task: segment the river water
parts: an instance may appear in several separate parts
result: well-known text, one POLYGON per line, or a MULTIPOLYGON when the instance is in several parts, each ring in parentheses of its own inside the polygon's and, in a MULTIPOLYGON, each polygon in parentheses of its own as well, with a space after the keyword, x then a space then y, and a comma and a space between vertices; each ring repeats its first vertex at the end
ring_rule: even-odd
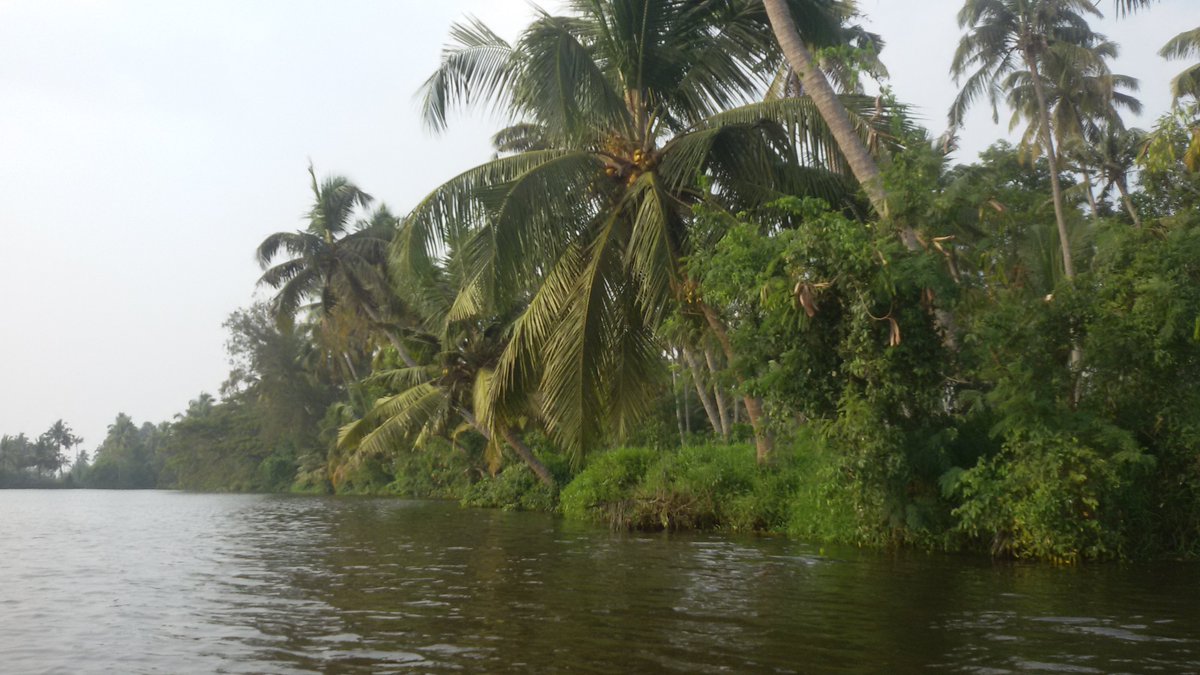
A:
POLYGON ((580 672, 780 673, 797 672, 1200 672, 1200 566, 1180 564, 1097 566, 1067 569, 918 554, 882 554, 822 548, 788 540, 708 535, 639 535, 568 523, 547 515, 461 509, 452 504, 378 499, 217 495, 166 492, 0 491, 0 671, 5 673, 580 672))

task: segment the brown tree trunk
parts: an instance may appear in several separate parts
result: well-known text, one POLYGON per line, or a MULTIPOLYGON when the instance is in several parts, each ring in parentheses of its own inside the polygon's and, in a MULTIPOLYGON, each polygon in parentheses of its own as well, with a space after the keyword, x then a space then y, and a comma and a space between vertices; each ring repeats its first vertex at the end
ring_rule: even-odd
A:
POLYGON ((672 387, 679 438, 681 447, 686 446, 686 437, 683 418, 682 407, 680 400, 680 387, 678 381, 678 372, 673 368, 671 373, 672 383, 672 387))
MULTIPOLYGON (((761 399, 743 393, 743 399, 750 422, 754 432, 756 449, 756 457, 759 464, 765 464, 770 458, 774 448, 773 434, 767 428, 767 421, 763 408, 761 399)), ((735 360, 735 354, 726 329, 714 310, 704 302, 699 303, 706 320, 725 353, 727 360, 732 364, 735 360)), ((737 374, 738 384, 744 384, 744 378, 737 374)))
POLYGON ((704 350, 705 355, 705 359, 709 372, 713 379, 713 385, 714 397, 718 412, 720 423, 720 432, 724 440, 728 442, 731 430, 729 405, 726 403, 725 394, 720 385, 718 377, 718 371, 712 351, 706 346, 704 350))
POLYGON ((1064 275, 1069 280, 1074 279, 1075 275, 1072 253, 1066 222, 1065 209, 1059 175, 1059 163, 1053 137, 1046 96, 1037 61, 1027 50, 1023 55, 1030 72, 1038 102, 1038 110, 1041 126, 1041 132, 1045 145, 1050 174, 1053 202, 1063 259, 1064 275))
POLYGON ((701 366, 693 353, 686 348, 681 351, 690 369, 697 394, 715 433, 724 435, 717 409, 712 398, 703 383, 701 366))
POLYGON ((683 402, 684 420, 686 434, 689 438, 692 435, 690 397, 688 395, 686 379, 688 378, 688 372, 684 370, 681 376, 684 381, 681 388, 681 393, 683 402))
POLYGON ((1098 205, 1094 192, 1094 186, 1090 172, 1087 167, 1083 167, 1081 172, 1084 178, 1086 193, 1091 211, 1093 216, 1093 220, 1098 220, 1099 216, 1098 205))
MULTIPOLYGON (((535 474, 546 486, 556 488, 556 483, 547 468, 539 461, 531 450, 506 426, 500 426, 501 435, 518 456, 535 474)), ((492 435, 488 429, 480 423, 472 412, 461 408, 459 412, 470 425, 487 440, 491 441, 492 435)))
POLYGON ((801 79, 805 92, 812 100, 830 130, 856 178, 862 186, 874 209, 884 218, 887 214, 887 204, 886 195, 879 167, 854 129, 846 109, 832 87, 814 62, 795 24, 786 0, 763 0, 773 31, 784 55, 792 69, 801 79))
POLYGON ((524 463, 532 470, 542 483, 551 488, 556 488, 556 483, 553 477, 546 467, 536 457, 530 448, 505 425, 500 427, 500 431, 505 440, 524 463))
POLYGON ((1142 223, 1130 196, 1127 187, 1125 178, 1121 178, 1115 182, 1116 186, 1121 195, 1123 203, 1127 211, 1133 220, 1134 226, 1140 229, 1142 227, 1142 223))
POLYGON ((394 332, 385 326, 378 314, 373 308, 363 303, 362 307, 364 311, 379 330, 383 333, 390 343, 397 351, 401 359, 408 367, 412 368, 418 365, 409 353, 400 339, 394 332))
POLYGON ((353 381, 357 382, 359 379, 356 369, 350 356, 347 352, 343 351, 341 355, 345 364, 346 364, 349 374, 353 381))

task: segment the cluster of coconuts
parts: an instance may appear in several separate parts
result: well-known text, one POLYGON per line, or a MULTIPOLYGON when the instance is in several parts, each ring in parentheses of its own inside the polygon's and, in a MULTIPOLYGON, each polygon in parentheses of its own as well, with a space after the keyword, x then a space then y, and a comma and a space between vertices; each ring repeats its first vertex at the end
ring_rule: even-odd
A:
POLYGON ((605 170, 606 175, 615 179, 625 180, 626 184, 631 185, 636 181, 637 177, 654 166, 658 159, 657 154, 652 152, 644 152, 639 148, 632 153, 631 159, 626 161, 618 159, 612 160, 606 165, 605 170))

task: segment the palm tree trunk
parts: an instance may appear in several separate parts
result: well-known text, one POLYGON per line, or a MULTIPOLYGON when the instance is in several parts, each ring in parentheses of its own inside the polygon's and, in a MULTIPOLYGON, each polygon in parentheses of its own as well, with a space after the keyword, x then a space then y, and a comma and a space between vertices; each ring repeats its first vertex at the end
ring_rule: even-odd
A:
POLYGON ((693 353, 685 348, 682 353, 692 373, 692 377, 698 396, 715 433, 724 435, 716 407, 712 398, 708 393, 701 377, 702 373, 700 364, 693 353))
POLYGON ((542 483, 551 488, 556 488, 556 483, 551 473, 536 457, 530 448, 506 426, 500 426, 500 432, 505 440, 524 463, 532 470, 542 483))
POLYGON ((815 64, 795 24, 786 0, 763 0, 773 31, 782 51, 793 71, 801 78, 805 92, 812 100, 830 130, 856 178, 862 186, 874 209, 882 216, 887 216, 887 205, 886 194, 878 165, 854 130, 847 111, 830 84, 815 64))
MULTIPOLYGON (((549 471, 526 445, 506 425, 500 427, 500 432, 505 440, 519 457, 535 474, 546 486, 556 488, 556 483, 549 471)), ((466 421, 487 440, 491 441, 492 435, 488 429, 480 423, 471 411, 460 408, 459 412, 466 421)))
MULTIPOLYGON (((773 434, 767 428, 767 420, 765 416, 761 399, 747 394, 743 394, 743 399, 747 414, 754 432, 757 462, 762 465, 768 462, 773 452, 774 446, 773 434)), ((727 360, 732 364, 735 360, 735 354, 728 334, 723 324, 712 308, 704 302, 698 302, 710 327, 725 353, 727 360)), ((737 377, 739 384, 744 384, 744 379, 739 373, 737 377)))
POLYGON ((1024 57, 1030 72, 1038 102, 1038 110, 1041 126, 1041 132, 1045 145, 1050 174, 1053 202, 1063 259, 1064 274, 1067 280, 1074 279, 1075 273, 1070 241, 1066 223, 1064 201, 1059 176, 1059 163, 1051 129, 1047 100, 1037 61, 1031 53, 1026 50, 1024 57))
POLYGON ((1142 224, 1141 220, 1128 191, 1125 179, 1123 177, 1114 182, 1121 195, 1124 206, 1131 217, 1136 228, 1141 228, 1142 224))
POLYGON ((690 398, 688 392, 686 380, 688 379, 688 373, 685 369, 681 376, 684 381, 681 388, 681 392, 683 403, 683 407, 685 430, 688 437, 692 435, 690 398))
POLYGON ((719 431, 724 441, 728 442, 731 429, 729 407, 725 399, 725 394, 720 385, 717 375, 718 371, 715 365, 715 360, 711 350, 706 346, 704 350, 706 363, 710 374, 713 379, 713 387, 714 397, 719 416, 720 424, 719 431))
POLYGON ((1093 220, 1098 220, 1099 216, 1098 205, 1094 191, 1094 186, 1090 172, 1087 167, 1082 167, 1082 174, 1084 178, 1086 193, 1091 211, 1093 216, 1093 220))
MULTIPOLYGON (((352 380, 356 382, 359 380, 359 376, 357 375, 357 371, 350 356, 347 352, 343 351, 341 354, 342 358, 348 369, 348 372, 352 380)), ((348 386, 351 383, 347 382, 348 386)))
POLYGON ((362 307, 364 311, 381 332, 385 335, 389 342, 397 351, 401 359, 407 367, 413 368, 418 365, 406 349, 403 343, 395 333, 386 327, 376 311, 371 307, 364 303, 362 307))
POLYGON ((682 408, 680 400, 680 386, 678 382, 678 373, 676 369, 672 368, 671 376, 672 380, 672 387, 677 425, 681 448, 686 445, 686 437, 684 427, 682 408))

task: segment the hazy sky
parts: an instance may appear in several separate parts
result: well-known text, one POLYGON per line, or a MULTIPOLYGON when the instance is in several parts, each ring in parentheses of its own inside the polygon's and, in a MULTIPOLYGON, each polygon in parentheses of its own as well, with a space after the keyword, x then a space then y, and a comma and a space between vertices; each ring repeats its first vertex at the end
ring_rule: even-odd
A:
MULTIPOLYGON (((310 157, 319 173, 341 173, 402 213, 439 182, 487 158, 492 120, 462 119, 442 138, 431 137, 420 126, 412 94, 435 66, 451 20, 474 13, 506 36, 513 36, 531 15, 525 0, 414 2, 347 0, 0 0, 0 404, 0 433, 36 435, 62 417, 94 448, 119 410, 142 422, 169 419, 201 391, 215 392, 228 371, 222 322, 231 311, 252 301, 259 271, 252 253, 269 232, 299 229, 310 198, 306 169, 310 157)), ((883 55, 899 98, 916 106, 928 127, 940 134, 955 87, 946 73, 959 32, 954 19, 962 0, 860 0, 861 8, 889 43, 883 55)), ((1200 23, 1200 0, 1168 0, 1151 12, 1122 22, 1106 21, 1099 28, 1125 47, 1115 70, 1142 78, 1147 123, 1165 109, 1167 80, 1183 65, 1164 63, 1153 54, 1171 35, 1200 23)), ((964 130, 962 158, 969 158, 1005 132, 981 106, 964 130)))

